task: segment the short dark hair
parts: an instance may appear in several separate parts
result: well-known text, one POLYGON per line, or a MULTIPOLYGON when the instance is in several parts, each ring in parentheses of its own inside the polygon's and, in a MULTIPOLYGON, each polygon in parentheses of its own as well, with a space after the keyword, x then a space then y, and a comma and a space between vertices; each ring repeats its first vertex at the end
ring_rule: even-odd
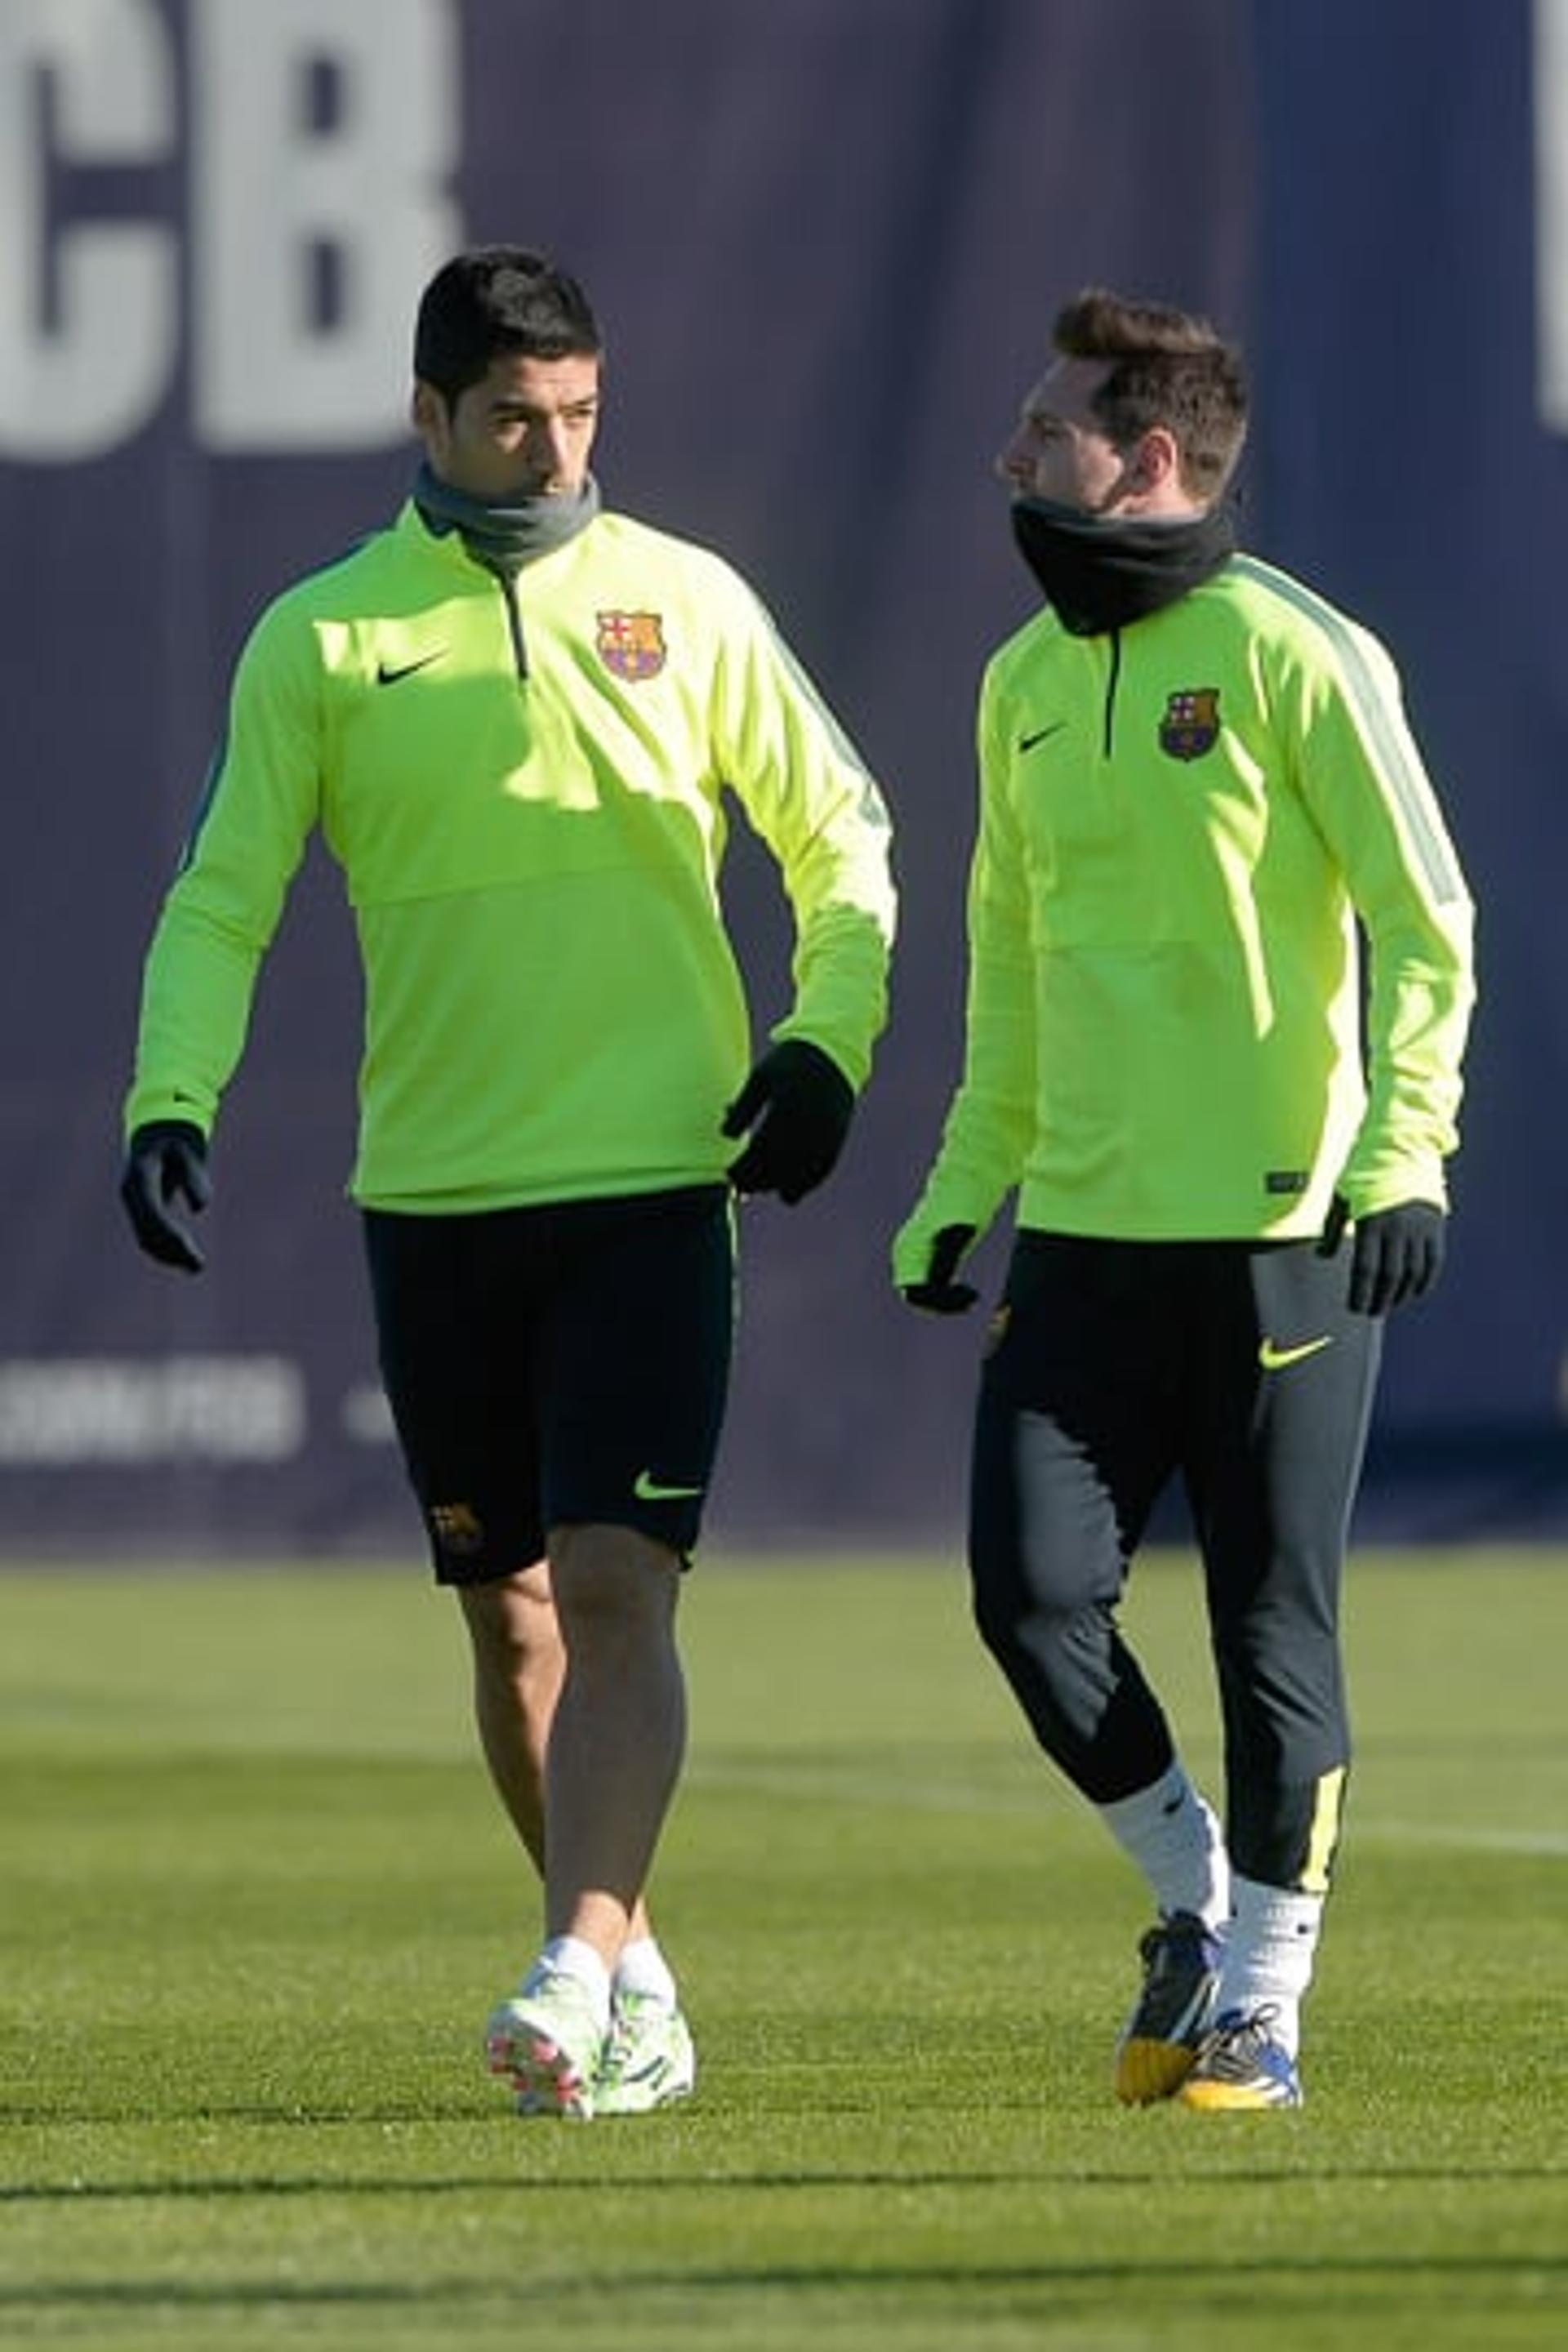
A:
POLYGON ((1163 304, 1130 300, 1102 288, 1088 288, 1062 307, 1054 322, 1052 339, 1055 349, 1068 358, 1109 362, 1109 372, 1089 405, 1112 444, 1126 450, 1154 425, 1166 427, 1176 440, 1184 482, 1192 492, 1211 500, 1222 494, 1239 458, 1246 436, 1248 405, 1247 380, 1238 349, 1224 341, 1206 320, 1163 304))
POLYGON ((540 253, 516 245, 493 245, 468 249, 447 261, 426 286, 418 308, 413 367, 417 379, 439 390, 449 404, 486 374, 493 358, 510 352, 547 360, 576 355, 602 356, 603 343, 594 313, 580 283, 540 253))

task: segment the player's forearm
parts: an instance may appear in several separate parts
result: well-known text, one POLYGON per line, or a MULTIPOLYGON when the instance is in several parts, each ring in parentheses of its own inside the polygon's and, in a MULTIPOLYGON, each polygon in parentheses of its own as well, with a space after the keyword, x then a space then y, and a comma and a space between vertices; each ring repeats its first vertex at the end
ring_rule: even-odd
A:
POLYGON ((773 1031, 776 1039, 799 1035, 827 1051, 857 1090, 864 1085, 870 1067, 873 1045, 886 1024, 891 918, 879 908, 840 904, 823 908, 801 928, 794 961, 795 1001, 788 1017, 773 1031))
POLYGON ((1413 947, 1396 959, 1386 939, 1380 957, 1374 941, 1373 990, 1369 1013, 1369 1087, 1366 1111, 1340 1188, 1357 1214, 1366 1214, 1407 1199, 1446 1200, 1442 1163, 1457 1149, 1463 1057, 1475 992, 1468 954, 1468 921, 1438 952, 1413 947))
POLYGON ((188 907, 171 900, 156 932, 145 968, 135 1070, 125 1105, 126 1130, 155 1119, 183 1119, 210 1135, 221 1098, 243 1052, 261 950, 188 907))

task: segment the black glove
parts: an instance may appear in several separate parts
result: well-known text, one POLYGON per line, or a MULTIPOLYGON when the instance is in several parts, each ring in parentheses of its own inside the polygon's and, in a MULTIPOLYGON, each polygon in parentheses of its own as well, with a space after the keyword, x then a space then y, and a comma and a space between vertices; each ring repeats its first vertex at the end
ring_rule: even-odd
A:
POLYGON ((152 1121, 136 1128, 130 1139, 119 1192, 141 1248, 155 1261, 194 1273, 201 1271, 205 1260, 190 1234, 170 1212, 173 1199, 180 1195, 193 1213, 200 1213, 210 1202, 212 1188, 205 1163, 206 1145, 200 1129, 184 1121, 152 1121))
POLYGON ((722 1120, 722 1133, 732 1138, 750 1131, 746 1146, 729 1169, 730 1181, 740 1193, 774 1192, 787 1204, 795 1204, 828 1176, 843 1148, 855 1106, 854 1089, 827 1053, 803 1040, 791 1039, 776 1045, 757 1062, 722 1120))
POLYGON ((952 1279, 965 1251, 974 1238, 975 1227, 963 1223, 941 1228, 931 1243, 925 1276, 920 1283, 903 1286, 902 1296, 910 1305, 935 1314, 952 1315, 963 1312, 972 1307, 980 1294, 973 1286, 952 1279))
MULTIPOLYGON (((1354 1223, 1348 1301, 1351 1311, 1376 1317, 1426 1295, 1436 1283, 1443 1265, 1446 1237, 1445 1212, 1426 1202, 1411 1202, 1367 1215, 1354 1223)), ((1332 1255, 1338 1247, 1349 1218, 1348 1202, 1335 1195, 1320 1247, 1322 1255, 1332 1255)))

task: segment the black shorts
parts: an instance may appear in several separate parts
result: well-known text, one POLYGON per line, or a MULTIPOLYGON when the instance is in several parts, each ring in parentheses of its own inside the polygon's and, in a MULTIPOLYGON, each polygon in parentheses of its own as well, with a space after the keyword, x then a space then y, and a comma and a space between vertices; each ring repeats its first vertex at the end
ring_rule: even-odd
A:
POLYGON ((728 1188, 715 1185, 637 1196, 437 1217, 365 1211, 363 1222, 384 1379, 409 1476, 426 1524, 437 1580, 457 1586, 499 1580, 542 1557, 551 1528, 592 1523, 632 1527, 684 1557, 695 1543, 724 1413, 734 1319, 734 1242, 728 1188))

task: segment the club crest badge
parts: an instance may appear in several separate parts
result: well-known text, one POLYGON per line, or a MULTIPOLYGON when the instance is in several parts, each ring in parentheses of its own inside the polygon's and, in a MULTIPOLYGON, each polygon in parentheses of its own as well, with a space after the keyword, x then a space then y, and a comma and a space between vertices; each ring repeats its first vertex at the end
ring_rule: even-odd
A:
POLYGON ((1201 758, 1213 749, 1220 733, 1219 690, 1214 688, 1178 689, 1170 693, 1159 730, 1160 747, 1168 756, 1185 761, 1201 758))
POLYGON ((438 1504, 429 1507, 426 1516, 429 1528, 441 1552, 455 1558, 472 1557, 481 1550, 485 1539, 484 1529, 478 1516, 468 1504, 438 1504))
POLYGON ((627 682, 642 682, 660 673, 668 657, 660 614, 643 611, 601 611, 597 615, 596 652, 608 672, 627 682))

